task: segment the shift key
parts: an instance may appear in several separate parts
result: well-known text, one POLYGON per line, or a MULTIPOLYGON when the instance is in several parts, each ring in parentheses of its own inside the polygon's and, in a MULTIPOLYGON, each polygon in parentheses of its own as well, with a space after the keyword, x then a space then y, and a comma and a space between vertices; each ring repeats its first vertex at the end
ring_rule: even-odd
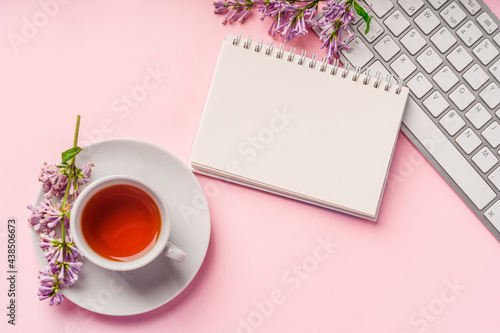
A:
POLYGON ((349 50, 343 49, 341 52, 350 63, 354 66, 358 66, 362 67, 368 63, 374 56, 374 55, 359 37, 357 37, 348 45, 352 48, 349 50))

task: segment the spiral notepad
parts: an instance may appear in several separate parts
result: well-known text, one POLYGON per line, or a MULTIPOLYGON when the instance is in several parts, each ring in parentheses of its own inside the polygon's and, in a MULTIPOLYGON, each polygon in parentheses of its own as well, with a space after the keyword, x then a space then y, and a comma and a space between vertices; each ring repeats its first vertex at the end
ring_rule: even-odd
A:
POLYGON ((400 82, 393 82, 392 76, 383 79, 379 73, 361 72, 360 68, 339 67, 337 62, 332 65, 323 60, 317 62, 317 56, 306 57, 306 51, 296 53, 294 47, 286 52, 283 45, 275 47, 272 42, 266 45, 262 41, 252 42, 251 37, 243 39, 239 35, 226 37, 221 49, 191 158, 191 166, 195 172, 205 174, 331 209, 374 220, 377 216, 409 90, 400 82))

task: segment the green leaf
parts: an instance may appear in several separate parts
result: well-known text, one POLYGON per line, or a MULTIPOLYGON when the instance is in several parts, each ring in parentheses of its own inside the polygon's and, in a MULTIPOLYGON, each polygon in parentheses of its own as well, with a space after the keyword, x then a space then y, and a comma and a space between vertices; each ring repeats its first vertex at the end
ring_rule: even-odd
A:
POLYGON ((71 148, 62 153, 62 162, 63 164, 67 162, 72 158, 78 154, 78 153, 83 149, 77 146, 72 148, 71 148))
POLYGON ((366 34, 369 32, 370 26, 370 22, 372 18, 373 17, 369 16, 365 9, 355 1, 354 3, 354 7, 358 15, 360 15, 366 23, 366 28, 364 33, 366 34))

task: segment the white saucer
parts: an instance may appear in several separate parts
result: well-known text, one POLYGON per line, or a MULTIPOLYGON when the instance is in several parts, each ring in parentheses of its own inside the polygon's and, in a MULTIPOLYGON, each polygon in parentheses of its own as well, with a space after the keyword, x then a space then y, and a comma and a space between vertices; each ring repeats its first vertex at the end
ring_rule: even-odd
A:
MULTIPOLYGON (((200 268, 207 252, 210 236, 210 217, 206 198, 200 185, 191 171, 179 160, 171 154, 156 146, 142 141, 123 139, 112 139, 98 142, 85 147, 77 157, 77 166, 89 162, 94 163, 91 180, 114 174, 124 174, 138 177, 155 186, 168 204, 172 217, 172 227, 170 241, 188 254, 187 260, 182 264, 161 256, 143 268, 127 272, 116 272, 105 270, 84 259, 79 279, 73 286, 63 289, 64 296, 81 307, 100 314, 121 316, 139 314, 152 310, 170 301, 188 286, 200 268)), ((45 266, 47 262, 38 244, 38 233, 33 231, 32 238, 37 258, 41 266, 45 266)), ((43 191, 39 192, 36 205, 43 199, 43 191)))

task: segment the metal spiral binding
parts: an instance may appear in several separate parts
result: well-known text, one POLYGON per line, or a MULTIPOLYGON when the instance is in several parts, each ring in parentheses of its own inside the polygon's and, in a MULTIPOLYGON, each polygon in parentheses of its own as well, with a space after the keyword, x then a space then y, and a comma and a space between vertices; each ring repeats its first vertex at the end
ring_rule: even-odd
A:
POLYGON ((323 56, 322 61, 322 63, 319 70, 322 72, 325 72, 327 67, 327 60, 326 56, 323 56))
POLYGON ((295 56, 296 48, 292 47, 291 46, 289 53, 288 58, 287 56, 287 61, 292 62, 295 56))
POLYGON ((338 58, 337 60, 336 58, 333 63, 333 66, 330 72, 331 75, 336 75, 339 67, 338 68, 339 62, 338 58))
MULTIPOLYGON (((394 79, 393 75, 388 74, 385 81, 384 91, 390 91, 393 84, 394 79)), ((353 71, 352 81, 358 81, 362 74, 362 70, 361 66, 356 66, 353 71)), ((371 69, 367 68, 362 81, 363 85, 369 85, 372 77, 371 69)), ((372 87, 379 88, 382 83, 382 73, 378 70, 375 75, 375 81, 372 87)), ((326 72, 328 65, 328 60, 326 56, 323 55, 319 69, 320 72, 326 72)), ((330 73, 332 75, 337 75, 339 68, 339 59, 334 59, 330 73)), ((342 70, 341 75, 342 78, 348 78, 351 66, 348 62, 342 70)), ((253 51, 261 53, 264 43, 263 39, 259 38, 253 51)), ((272 55, 274 50, 274 42, 270 41, 264 52, 268 56, 272 55)), ((297 63, 302 66, 307 60, 306 51, 302 50, 297 63)), ((314 69, 317 63, 317 54, 313 52, 308 67, 314 69)), ((291 47, 287 59, 288 62, 293 62, 296 54, 296 48, 291 47)), ((280 44, 276 54, 276 58, 282 59, 284 55, 284 44, 280 44)), ((397 94, 401 93, 403 85, 403 80, 399 78, 394 92, 397 94)), ((243 48, 250 49, 252 42, 252 36, 249 35, 243 45, 243 48)), ((241 39, 241 33, 238 33, 236 37, 233 40, 232 45, 239 46, 241 39)))
POLYGON ((348 62, 344 67, 343 71, 341 75, 342 78, 346 78, 349 72, 350 66, 350 65, 348 62))
POLYGON ((386 78, 386 84, 384 88, 385 91, 389 91, 390 88, 392 84, 393 76, 390 74, 388 74, 386 78))
POLYGON ((309 68, 315 68, 317 59, 317 54, 315 53, 313 53, 311 57, 311 60, 309 64, 309 68))
POLYGON ((244 44, 243 47, 247 49, 251 49, 250 48, 252 41, 252 37, 250 34, 247 38, 247 40, 244 44))
POLYGON ((361 74, 361 66, 356 66, 355 68, 354 75, 352 77, 352 81, 358 81, 359 78, 361 74))
POLYGON ((282 44, 280 44, 280 47, 276 55, 276 58, 281 59, 283 58, 284 50, 284 45, 282 44))
POLYGON ((397 83, 397 86, 395 90, 396 95, 397 94, 400 94, 402 90, 403 83, 403 79, 401 78, 400 77, 397 83))
POLYGON ((366 71, 365 76, 363 80, 363 84, 366 85, 368 85, 370 81, 371 77, 371 70, 369 67, 366 71))
POLYGON ((382 76, 381 72, 377 72, 375 76, 376 79, 374 85, 372 85, 376 88, 378 88, 380 84, 382 79, 381 78, 381 74, 382 76))
POLYGON ((298 64, 301 65, 303 64, 306 56, 306 52, 307 51, 303 50, 302 49, 300 57, 298 61, 298 64))
POLYGON ((241 33, 238 33, 235 39, 233 39, 233 45, 238 46, 240 42, 241 38, 241 33))
POLYGON ((272 52, 274 48, 274 42, 272 41, 270 41, 267 48, 265 52, 266 55, 271 55, 272 52))
POLYGON ((259 38, 257 45, 255 47, 254 51, 259 52, 261 51, 263 44, 263 39, 259 38))

